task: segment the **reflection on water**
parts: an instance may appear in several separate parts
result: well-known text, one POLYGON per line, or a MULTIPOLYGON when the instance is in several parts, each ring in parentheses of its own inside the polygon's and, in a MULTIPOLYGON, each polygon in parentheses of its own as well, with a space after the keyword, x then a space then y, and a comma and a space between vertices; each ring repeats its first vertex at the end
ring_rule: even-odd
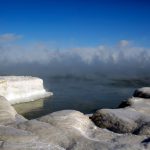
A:
POLYGON ((16 110, 21 114, 22 114, 29 119, 38 117, 55 111, 66 109, 73 109, 78 110, 84 113, 92 113, 101 108, 114 108, 118 106, 121 101, 126 99, 132 96, 133 91, 137 88, 143 86, 145 86, 149 83, 135 79, 130 80, 122 79, 113 80, 102 78, 97 79, 83 78, 76 78, 68 77, 66 78, 56 77, 54 78, 44 78, 44 82, 46 89, 53 92, 55 94, 51 97, 46 99, 37 100, 37 101, 19 104, 14 105, 16 110))
POLYGON ((28 118, 32 118, 32 116, 34 117, 38 116, 36 117, 40 116, 37 114, 41 113, 42 109, 43 111, 44 105, 44 99, 39 99, 39 100, 28 102, 17 104, 14 105, 14 109, 15 108, 18 113, 19 111, 19 114, 23 115, 28 118), (27 113, 27 117, 26 115, 27 113))

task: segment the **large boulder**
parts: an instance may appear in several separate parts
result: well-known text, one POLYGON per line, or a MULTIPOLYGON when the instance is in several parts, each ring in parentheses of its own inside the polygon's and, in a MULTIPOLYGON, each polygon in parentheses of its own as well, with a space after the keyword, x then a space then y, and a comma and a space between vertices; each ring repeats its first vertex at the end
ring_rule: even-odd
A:
POLYGON ((4 97, 0 96, 0 124, 5 124, 10 123, 15 121, 17 113, 15 110, 10 104, 4 97))
POLYGON ((149 129, 150 115, 149 116, 150 110, 150 101, 146 99, 138 98, 133 98, 129 99, 127 103, 131 104, 130 105, 130 106, 124 108, 116 109, 101 109, 97 111, 93 115, 91 118, 97 126, 111 130, 118 133, 130 133, 141 134, 150 135, 149 133, 149 129))
POLYGON ((17 113, 16 111, 4 97, 0 96, 0 125, 5 125, 12 124, 17 122, 17 123, 26 121, 28 119, 26 119, 22 116, 18 114, 17 113))
POLYGON ((34 134, 28 131, 17 129, 13 127, 8 126, 0 125, 0 149, 5 150, 29 150, 33 149, 37 150, 39 148, 42 150, 46 150, 47 148, 47 150, 51 148, 50 145, 40 142, 39 137, 34 134))
POLYGON ((102 109, 97 111, 92 117, 84 114, 78 111, 72 110, 66 110, 55 112, 39 118, 30 120, 25 119, 23 116, 19 115, 4 97, 0 97, 0 149, 5 150, 70 150, 133 150, 150 150, 150 138, 148 138, 150 134, 150 115, 149 117, 150 109, 150 103, 149 99, 137 98, 132 98, 127 101, 127 107, 118 109, 102 109), (128 134, 119 134, 114 132, 124 133, 128 134), (98 127, 108 128, 104 129, 98 127), (93 120, 95 124, 91 121, 93 120), (99 127, 95 126, 98 125, 99 127))
POLYGON ((106 131, 95 126, 91 120, 85 115, 80 112, 72 110, 64 110, 66 111, 61 111, 50 114, 42 117, 37 120, 31 120, 15 125, 16 128, 23 130, 29 131, 35 134, 40 138, 42 142, 44 142, 55 145, 58 145, 66 149, 70 149, 74 147, 79 141, 83 144, 85 143, 89 143, 89 142, 94 144, 95 143, 100 146, 101 145, 100 140, 104 140, 109 141, 113 139, 115 134, 109 131, 106 131))
POLYGON ((150 133, 150 122, 144 124, 140 127, 139 128, 136 132, 136 134, 144 135, 148 135, 149 137, 150 133))
POLYGON ((5 126, 1 125, 0 128, 0 140, 2 141, 17 142, 24 142, 26 143, 28 141, 33 141, 37 140, 37 136, 36 136, 30 132, 28 131, 17 129, 9 126, 5 126))
POLYGON ((3 150, 64 150, 58 145, 54 145, 42 142, 41 141, 38 136, 31 132, 19 129, 13 128, 15 127, 5 126, 1 125, 0 128, 0 149, 3 150))
POLYGON ((91 132, 97 129, 97 128, 89 118, 89 117, 78 111, 72 110, 65 110, 61 111, 55 112, 45 116, 38 118, 39 121, 46 122, 56 127, 61 128, 71 128, 76 130, 82 133, 82 134, 89 135, 90 137, 90 132, 88 131, 92 131, 91 132))
POLYGON ((146 150, 148 146, 145 149, 144 144, 140 143, 145 140, 147 136, 135 136, 128 134, 125 135, 117 134, 108 130, 99 128, 100 127, 96 127, 93 123, 89 118, 89 117, 80 112, 73 110, 63 110, 65 111, 60 111, 41 117, 37 119, 31 120, 24 122, 16 124, 15 123, 13 127, 30 132, 38 136, 40 140, 40 142, 45 143, 47 143, 47 145, 52 145, 63 150, 101 150, 99 149, 106 150, 115 150, 113 149, 120 150, 142 150, 140 149, 146 150))
POLYGON ((41 142, 38 140, 39 141, 31 142, 30 141, 26 143, 25 142, 19 143, 21 142, 14 142, 0 141, 0 149, 3 150, 64 150, 63 148, 58 145, 49 145, 51 144, 41 142))
POLYGON ((135 97, 146 98, 150 98, 150 87, 142 87, 144 88, 140 88, 136 90, 135 91, 133 95, 135 97))
POLYGON ((137 123, 135 122, 134 117, 137 118, 138 116, 138 114, 132 110, 129 110, 127 111, 123 109, 103 109, 96 111, 92 117, 91 117, 95 124, 100 127, 102 128, 106 128, 115 132, 120 133, 127 133, 134 132, 134 131, 137 127, 137 123))

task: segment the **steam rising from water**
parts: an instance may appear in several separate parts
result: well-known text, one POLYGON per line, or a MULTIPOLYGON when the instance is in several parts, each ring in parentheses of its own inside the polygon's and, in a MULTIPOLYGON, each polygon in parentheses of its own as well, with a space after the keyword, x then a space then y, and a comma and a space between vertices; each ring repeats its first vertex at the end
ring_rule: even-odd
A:
POLYGON ((34 74, 39 73, 46 73, 52 75, 65 75, 69 74, 76 75, 85 75, 92 74, 112 76, 135 76, 133 77, 142 76, 150 76, 150 70, 149 68, 150 64, 150 48, 137 47, 130 45, 128 41, 122 39, 117 46, 110 47, 108 46, 101 46, 93 48, 77 48, 65 50, 52 50, 44 45, 31 46, 30 48, 26 48, 12 45, 0 44, 0 66, 1 72, 8 73, 6 72, 13 73, 26 73, 33 72, 34 74))

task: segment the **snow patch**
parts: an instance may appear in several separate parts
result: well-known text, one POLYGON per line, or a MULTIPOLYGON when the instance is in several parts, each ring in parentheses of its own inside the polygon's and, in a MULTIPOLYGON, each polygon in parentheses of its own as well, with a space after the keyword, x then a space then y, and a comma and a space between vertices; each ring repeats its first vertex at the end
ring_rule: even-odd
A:
POLYGON ((22 76, 0 76, 0 95, 3 96, 12 104, 24 102, 33 101, 42 98, 47 97, 53 95, 53 93, 51 92, 47 92, 44 88, 43 84, 43 80, 41 79, 40 78, 27 76, 28 77, 22 76))

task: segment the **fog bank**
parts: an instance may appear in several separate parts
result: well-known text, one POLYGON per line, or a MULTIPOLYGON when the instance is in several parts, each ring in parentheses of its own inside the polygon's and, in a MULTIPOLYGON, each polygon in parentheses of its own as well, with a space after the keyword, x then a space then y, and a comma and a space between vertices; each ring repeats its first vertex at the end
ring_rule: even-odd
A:
POLYGON ((127 40, 121 40, 118 45, 112 46, 103 46, 103 45, 96 47, 75 48, 63 50, 59 49, 52 49, 44 45, 28 46, 26 48, 22 46, 11 45, 0 43, 0 71, 1 75, 5 74, 34 74, 36 75, 41 74, 45 74, 53 76, 57 76, 74 75, 78 76, 82 75, 104 76, 109 76, 132 77, 146 77, 150 75, 150 68, 149 70, 150 62, 150 48, 139 47, 132 45, 131 46, 127 40))

